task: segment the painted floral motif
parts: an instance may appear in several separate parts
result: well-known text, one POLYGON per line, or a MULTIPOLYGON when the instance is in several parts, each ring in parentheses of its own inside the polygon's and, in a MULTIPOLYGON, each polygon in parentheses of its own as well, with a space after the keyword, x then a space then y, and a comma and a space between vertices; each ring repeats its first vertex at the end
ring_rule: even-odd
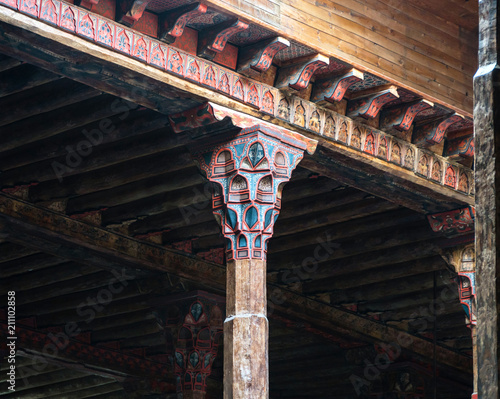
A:
POLYGON ((468 177, 466 173, 461 173, 459 180, 458 186, 458 190, 464 192, 464 193, 468 193, 469 191, 469 181, 468 177))
POLYGON ((309 123, 309 128, 314 131, 318 133, 319 133, 320 129, 320 117, 318 112, 316 111, 315 110, 311 116, 309 123))
POLYGON ((148 53, 147 45, 145 41, 141 38, 140 39, 136 41, 135 46, 134 53, 133 55, 138 58, 144 61, 147 61, 148 53))
POLYGON ((401 149, 399 145, 400 144, 394 143, 392 147, 391 154, 391 161, 397 164, 401 164, 401 149))
POLYGON ((110 46, 112 46, 113 42, 113 35, 110 27, 107 22, 103 23, 99 29, 97 36, 97 41, 98 41, 103 44, 110 46))
POLYGON ((150 63, 157 66, 161 68, 165 68, 165 56, 159 44, 157 44, 152 48, 151 53, 150 63))
POLYGON ((251 85, 251 86, 248 92, 247 98, 247 102, 257 107, 259 107, 259 97, 257 89, 255 85, 251 85))
POLYGON ((404 163, 405 167, 409 169, 413 169, 415 160, 414 152, 412 148, 408 148, 405 156, 404 163))
POLYGON ((93 22, 89 15, 87 13, 81 20, 79 24, 79 32, 83 35, 93 39, 94 37, 94 29, 93 22))
POLYGON ((15 0, 0 0, 0 4, 6 5, 12 8, 17 9, 17 1, 15 0))
POLYGON ((230 89, 228 76, 225 72, 224 74, 222 74, 219 85, 219 90, 225 93, 230 94, 230 89))
POLYGON ((280 100, 278 107, 278 117, 283 118, 281 119, 289 120, 290 116, 290 107, 288 102, 287 99, 284 98, 280 100))
POLYGON ((190 62, 186 72, 186 78, 199 82, 200 78, 200 71, 199 66, 196 60, 192 59, 190 62))
POLYGON ((61 27, 71 31, 75 31, 76 26, 75 21, 75 17, 73 12, 71 8, 67 7, 64 12, 61 18, 61 27))
POLYGON ((364 147, 364 151, 373 155, 375 152, 375 139, 372 133, 369 133, 366 138, 364 147))
POLYGON ((358 128, 356 127, 352 133, 351 138, 350 145, 355 148, 360 149, 361 149, 361 134, 358 128))
POLYGON ((435 180, 439 182, 441 181, 442 173, 441 168, 441 164, 439 161, 435 161, 432 167, 431 179, 435 180))
POLYGON ((429 166, 429 161, 427 157, 428 156, 422 155, 420 158, 419 163, 417 168, 417 172, 425 176, 428 176, 429 166))
POLYGON ((387 140, 384 136, 384 138, 381 138, 380 141, 378 149, 378 157, 382 158, 387 160, 387 140))
POLYGON ((264 95, 262 101, 262 111, 263 111, 270 114, 274 114, 274 98, 271 92, 271 91, 268 90, 264 95))
POLYGON ((210 87, 215 88, 216 88, 216 75, 213 67, 209 65, 209 66, 205 68, 204 76, 203 79, 203 83, 210 87))
POLYGON ((53 24, 57 24, 57 13, 56 8, 52 0, 48 0, 44 2, 42 9, 41 15, 40 17, 46 21, 51 23, 53 24))
POLYGON ((174 73, 181 75, 183 74, 183 60, 179 52, 174 51, 170 56, 169 62, 168 63, 167 70, 168 70, 174 73))
POLYGON ((305 125, 305 110, 301 103, 296 107, 295 112, 294 119, 294 123, 300 126, 304 127, 305 125))
POLYGON ((234 85, 233 90, 233 96, 238 99, 242 101, 244 100, 244 94, 242 82, 239 78, 234 85))
POLYGON ((340 127, 338 137, 338 141, 345 143, 347 143, 347 126, 346 122, 343 122, 340 127))
POLYGON ((130 40, 125 30, 122 30, 118 35, 117 39, 116 48, 119 50, 128 54, 130 53, 130 40))
POLYGON ((36 1, 37 0, 20 0, 19 9, 21 11, 30 14, 34 16, 38 16, 38 7, 36 1))
POLYGON ((452 166, 448 166, 446 170, 444 182, 444 184, 451 187, 455 187, 456 181, 456 173, 453 167, 452 166))
POLYGON ((325 122, 324 133, 324 135, 330 137, 334 138, 335 132, 335 123, 334 119, 330 116, 329 115, 325 122))

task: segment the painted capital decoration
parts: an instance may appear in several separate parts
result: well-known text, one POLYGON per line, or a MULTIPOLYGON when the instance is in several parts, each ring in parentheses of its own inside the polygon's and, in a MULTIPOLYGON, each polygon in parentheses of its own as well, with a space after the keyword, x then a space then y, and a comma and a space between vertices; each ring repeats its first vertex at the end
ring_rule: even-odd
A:
POLYGON ((213 184, 213 211, 226 239, 226 259, 266 259, 267 242, 273 233, 273 229, 281 208, 281 196, 284 185, 290 180, 292 172, 303 157, 304 151, 314 152, 316 142, 282 128, 277 128, 259 120, 213 104, 205 104, 196 109, 170 117, 175 132, 179 132, 190 128, 201 127, 229 117, 234 125, 240 128, 236 133, 212 136, 195 144, 190 150, 201 170, 213 184))
POLYGON ((474 232, 474 226, 475 210, 471 205, 467 207, 458 209, 434 214, 427 216, 431 227, 434 232, 441 232, 450 235, 458 235, 474 232))
POLYGON ((183 394, 184 398, 189 397, 188 393, 196 392, 206 394, 207 378, 211 375, 213 363, 218 355, 218 349, 222 341, 225 298, 202 291, 196 291, 167 298, 167 301, 158 306, 157 317, 160 323, 164 325, 166 335, 167 349, 172 362, 176 378, 177 394, 183 394))
POLYGON ((458 279, 459 299, 466 313, 469 326, 470 325, 477 325, 475 302, 476 291, 475 270, 475 253, 473 245, 464 249, 461 256, 460 269, 458 273, 458 279))

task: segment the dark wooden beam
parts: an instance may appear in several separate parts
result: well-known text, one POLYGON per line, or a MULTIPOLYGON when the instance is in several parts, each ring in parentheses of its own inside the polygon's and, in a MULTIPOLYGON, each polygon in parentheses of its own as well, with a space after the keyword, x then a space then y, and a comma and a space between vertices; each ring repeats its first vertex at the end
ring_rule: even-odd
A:
POLYGON ((7 96, 51 82, 61 79, 62 77, 51 72, 28 64, 24 64, 15 68, 7 70, 0 74, 0 79, 3 83, 0 89, 0 98, 7 96))
POLYGON ((160 24, 159 39, 169 44, 173 43, 177 38, 181 37, 184 32, 185 27, 189 20, 198 16, 206 13, 207 9, 206 5, 197 2, 195 3, 187 4, 161 14, 159 17, 160 24))

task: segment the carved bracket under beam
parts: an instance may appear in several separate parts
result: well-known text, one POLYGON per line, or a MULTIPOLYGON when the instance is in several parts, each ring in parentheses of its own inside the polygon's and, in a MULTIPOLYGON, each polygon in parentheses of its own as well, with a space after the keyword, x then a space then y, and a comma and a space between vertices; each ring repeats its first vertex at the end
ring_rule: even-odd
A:
POLYGON ((415 126, 413 134, 413 143, 420 146, 430 146, 441 143, 445 135, 448 128, 452 125, 463 120, 464 118, 463 116, 457 113, 450 116, 440 120, 415 126))
POLYGON ((418 101, 409 103, 389 110, 382 115, 379 128, 382 130, 390 130, 395 129, 399 131, 408 131, 411 127, 415 117, 421 112, 434 106, 432 102, 425 100, 418 100, 418 101))
POLYGON ((353 118, 358 117, 362 117, 366 119, 371 118, 375 118, 378 114, 383 106, 391 101, 392 101, 400 97, 395 86, 390 88, 365 97, 360 98, 349 102, 347 112, 347 116, 353 118))
POLYGON ((348 72, 340 76, 320 81, 316 81, 312 92, 311 101, 316 103, 326 101, 331 103, 338 102, 342 100, 346 92, 352 84, 359 82, 364 79, 364 73, 356 69, 352 69, 348 72))
POLYGON ((299 91, 307 88, 312 77, 319 68, 329 65, 329 58, 323 55, 319 54, 300 63, 280 68, 275 86, 276 88, 286 90, 291 88, 291 89, 299 91))
POLYGON ((474 156, 474 140, 473 135, 469 135, 469 136, 457 138, 457 139, 447 141, 445 148, 444 155, 453 159, 458 159, 462 158, 469 159, 474 156))
POLYGON ((126 1, 121 4, 121 10, 122 14, 119 22, 127 26, 132 27, 142 16, 147 6, 151 0, 134 0, 132 1, 126 1))
POLYGON ((94 5, 98 5, 99 1, 100 0, 82 0, 78 3, 77 4, 81 7, 90 10, 91 10, 94 5))
POLYGON ((198 16, 206 13, 207 9, 206 5, 198 3, 194 3, 185 5, 164 13, 160 15, 160 30, 159 39, 169 44, 173 43, 177 38, 182 36, 186 25, 190 20, 198 16))
POLYGON ((237 71, 247 76, 253 76, 257 73, 262 73, 267 71, 271 65, 276 54, 280 51, 290 46, 290 42, 286 39, 281 37, 277 37, 272 39, 263 41, 244 48, 240 50, 240 59, 237 71))
POLYGON ((238 19, 226 21, 200 32, 200 35, 198 45, 198 56, 206 59, 211 60, 215 57, 217 53, 221 53, 224 49, 231 36, 247 29, 249 25, 238 19))
POLYGON ((471 205, 460 209, 433 214, 427 216, 428 220, 433 231, 437 233, 443 233, 449 236, 461 235, 470 233, 474 231, 475 210, 471 205))

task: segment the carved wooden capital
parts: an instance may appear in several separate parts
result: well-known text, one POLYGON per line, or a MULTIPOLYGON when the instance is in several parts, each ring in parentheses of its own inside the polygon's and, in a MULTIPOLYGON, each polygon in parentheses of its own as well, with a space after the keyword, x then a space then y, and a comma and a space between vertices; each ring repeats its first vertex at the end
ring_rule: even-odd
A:
POLYGON ((474 231, 474 226, 475 212, 474 207, 468 206, 459 209, 428 215, 427 217, 431 227, 434 232, 444 233, 447 235, 457 235, 466 234, 474 231))
POLYGON ((316 102, 327 101, 332 103, 337 102, 342 100, 346 92, 352 84, 356 83, 364 79, 364 75, 360 70, 352 69, 348 72, 340 76, 315 82, 311 97, 311 102, 316 102))
POLYGON ((472 134, 465 137, 462 137, 447 141, 444 152, 444 156, 450 157, 454 159, 466 158, 467 159, 474 157, 474 138, 472 134))
POLYGON ((320 54, 296 64, 280 68, 275 86, 279 89, 284 89, 286 90, 290 88, 297 91, 302 90, 307 88, 312 77, 319 68, 329 65, 329 58, 323 55, 320 54))
POLYGON ((169 44, 173 43, 177 38, 182 36, 187 23, 198 15, 205 14, 207 10, 207 6, 199 3, 192 3, 177 8, 164 13, 160 15, 160 28, 159 39, 169 44))

